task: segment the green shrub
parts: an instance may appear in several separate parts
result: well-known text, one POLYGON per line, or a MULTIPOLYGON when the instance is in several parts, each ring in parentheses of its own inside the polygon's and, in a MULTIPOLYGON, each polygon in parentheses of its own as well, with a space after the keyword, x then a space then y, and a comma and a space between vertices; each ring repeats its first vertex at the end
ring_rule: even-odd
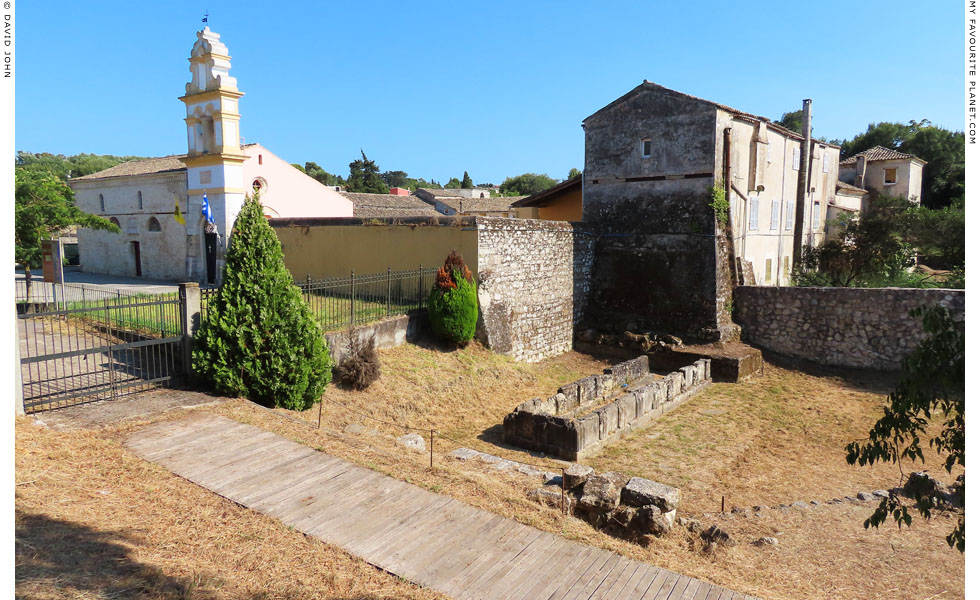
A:
POLYGON ((227 251, 221 286, 208 308, 196 334, 192 362, 194 372, 219 394, 245 397, 264 406, 306 410, 318 401, 331 377, 331 356, 319 327, 284 265, 281 244, 263 215, 262 207, 257 197, 248 197, 236 220, 227 251))
POLYGON ((433 332, 438 336, 459 345, 463 345, 472 339, 475 333, 478 316, 477 290, 470 271, 463 262, 461 256, 454 251, 447 258, 445 264, 437 273, 436 280, 428 300, 428 315, 433 332))

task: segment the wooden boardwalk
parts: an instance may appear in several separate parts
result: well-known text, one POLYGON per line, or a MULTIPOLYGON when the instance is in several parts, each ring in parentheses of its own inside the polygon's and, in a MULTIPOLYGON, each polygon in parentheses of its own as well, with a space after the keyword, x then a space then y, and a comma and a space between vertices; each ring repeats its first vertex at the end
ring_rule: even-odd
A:
POLYGON ((455 598, 528 600, 533 599, 563 600, 582 599, 732 600, 748 598, 742 594, 533 528, 319 452, 266 431, 222 417, 204 414, 150 426, 132 435, 125 445, 138 455, 239 504, 278 519, 307 534, 340 547, 383 570, 455 598))

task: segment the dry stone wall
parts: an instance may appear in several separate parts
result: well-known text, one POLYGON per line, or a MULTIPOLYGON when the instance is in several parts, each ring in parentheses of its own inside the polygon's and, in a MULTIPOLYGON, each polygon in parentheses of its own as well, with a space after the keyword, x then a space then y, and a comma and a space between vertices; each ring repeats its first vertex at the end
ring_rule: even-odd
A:
POLYGON ((478 235, 478 290, 481 313, 480 335, 491 349, 526 362, 536 362, 571 350, 576 317, 575 300, 585 295, 581 287, 589 280, 591 265, 591 237, 576 231, 576 226, 569 222, 482 217, 476 219, 478 235))
POLYGON ((561 387, 556 394, 546 399, 535 398, 520 405, 503 419, 504 436, 507 443, 574 461, 590 455, 635 428, 645 425, 649 420, 681 403, 707 386, 711 382, 710 360, 702 359, 656 380, 644 381, 650 374, 648 357, 644 355, 604 370, 603 374, 589 376, 561 387), (587 413, 582 410, 598 406, 587 413))
POLYGON ((908 315, 911 310, 919 306, 939 304, 950 310, 956 320, 963 321, 965 313, 965 295, 964 290, 883 288, 828 288, 742 286, 735 289, 735 321, 741 326, 743 340, 789 356, 803 358, 825 365, 892 370, 899 370, 901 361, 926 337, 920 322, 908 315))

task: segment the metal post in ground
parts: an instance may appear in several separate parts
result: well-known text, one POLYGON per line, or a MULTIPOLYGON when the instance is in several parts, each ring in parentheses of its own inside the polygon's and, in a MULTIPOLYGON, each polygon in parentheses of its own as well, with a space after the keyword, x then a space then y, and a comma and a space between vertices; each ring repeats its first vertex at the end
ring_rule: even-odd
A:
POLYGON ((434 430, 430 429, 430 470, 433 466, 434 444, 434 430))
POLYGON ((565 494, 566 496, 565 481, 565 469, 563 466, 561 476, 562 481, 561 502, 561 510, 563 515, 566 514, 566 499, 565 494))
POLYGON ((391 316, 391 270, 390 265, 387 269, 387 282, 386 305, 386 317, 391 316))
POLYGON ((418 294, 419 301, 418 308, 420 310, 424 309, 423 294, 423 268, 420 262, 419 269, 418 294))
POLYGON ((323 400, 321 399, 319 408, 318 419, 317 429, 320 429, 321 425, 322 414, 323 400))

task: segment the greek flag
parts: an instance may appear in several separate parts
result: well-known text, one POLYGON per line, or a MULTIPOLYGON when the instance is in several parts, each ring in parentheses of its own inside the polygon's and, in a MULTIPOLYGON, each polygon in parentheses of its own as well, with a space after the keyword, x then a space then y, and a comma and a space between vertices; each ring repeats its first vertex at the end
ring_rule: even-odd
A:
POLYGON ((214 221, 210 207, 207 197, 206 191, 203 196, 202 205, 202 214, 206 217, 206 221, 213 224, 214 221))

